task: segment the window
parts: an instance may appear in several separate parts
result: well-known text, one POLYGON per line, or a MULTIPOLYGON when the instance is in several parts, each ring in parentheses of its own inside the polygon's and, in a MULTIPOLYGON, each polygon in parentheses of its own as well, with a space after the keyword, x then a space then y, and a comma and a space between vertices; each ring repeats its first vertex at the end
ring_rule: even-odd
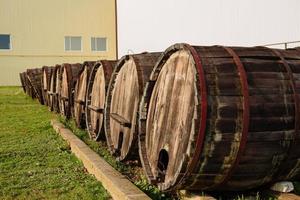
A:
POLYGON ((107 49, 107 38, 97 37, 92 37, 91 40, 91 47, 92 51, 106 51, 107 49))
POLYGON ((65 51, 81 51, 81 37, 79 36, 65 36, 65 51))
POLYGON ((0 50, 7 50, 11 49, 10 39, 10 35, 6 34, 0 34, 0 50))

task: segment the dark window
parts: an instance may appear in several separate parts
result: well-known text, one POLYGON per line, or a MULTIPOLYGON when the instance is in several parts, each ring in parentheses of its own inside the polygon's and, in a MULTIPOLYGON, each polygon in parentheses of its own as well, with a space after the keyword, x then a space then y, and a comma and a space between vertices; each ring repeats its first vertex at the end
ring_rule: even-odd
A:
POLYGON ((66 36, 65 39, 65 50, 68 51, 81 51, 81 37, 79 36, 66 36))
POLYGON ((91 40, 91 47, 92 51, 106 51, 107 49, 107 38, 103 37, 92 37, 91 40))
POLYGON ((0 34, 0 49, 2 49, 9 50, 10 48, 10 35, 4 34, 0 34))

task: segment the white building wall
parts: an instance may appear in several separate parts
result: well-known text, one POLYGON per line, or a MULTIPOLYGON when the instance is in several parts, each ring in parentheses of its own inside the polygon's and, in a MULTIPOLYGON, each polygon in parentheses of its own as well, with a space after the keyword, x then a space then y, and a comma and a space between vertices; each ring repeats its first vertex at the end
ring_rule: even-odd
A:
MULTIPOLYGON (((185 42, 200 45, 228 45, 251 46, 262 45, 272 43, 300 40, 300 0, 125 0, 118 0, 118 22, 119 56, 129 53, 136 53, 144 51, 162 51, 172 44, 179 42, 185 42)), ((300 46, 300 43, 294 45, 300 46)))

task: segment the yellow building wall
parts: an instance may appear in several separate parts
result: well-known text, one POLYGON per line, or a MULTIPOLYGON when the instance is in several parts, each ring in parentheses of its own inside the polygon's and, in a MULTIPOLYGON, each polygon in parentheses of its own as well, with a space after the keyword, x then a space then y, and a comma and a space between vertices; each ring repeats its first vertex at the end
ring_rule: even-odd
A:
POLYGON ((41 67, 45 65, 49 66, 66 62, 71 63, 103 59, 114 59, 117 57, 116 42, 115 0, 0 0, 0 34, 10 34, 12 50, 0 50, 0 85, 20 85, 19 74, 27 68, 41 67), (65 36, 82 36, 82 51, 78 52, 66 52, 64 46, 65 42, 64 40, 65 36), (95 52, 91 51, 91 37, 107 37, 107 51, 103 52, 95 52))

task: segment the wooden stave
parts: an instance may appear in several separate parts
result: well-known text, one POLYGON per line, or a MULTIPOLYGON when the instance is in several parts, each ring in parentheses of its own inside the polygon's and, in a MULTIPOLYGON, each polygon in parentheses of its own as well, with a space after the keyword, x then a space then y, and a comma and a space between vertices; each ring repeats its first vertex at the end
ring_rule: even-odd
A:
MULTIPOLYGON (((143 123, 141 123, 147 112, 147 106, 149 103, 151 92, 147 91, 148 88, 153 88, 153 83, 152 81, 147 84, 144 92, 144 96, 141 103, 140 108, 141 117, 139 121, 139 126, 140 138, 139 142, 140 148, 140 156, 143 166, 144 170, 148 177, 148 179, 153 183, 157 182, 154 180, 149 168, 150 167, 145 156, 145 149, 142 143, 144 139, 145 135, 143 134, 145 131, 145 127, 143 123)), ((185 182, 181 182, 181 180, 176 183, 180 185, 172 187, 165 187, 159 186, 163 190, 170 190, 179 189, 186 188, 184 189, 219 190, 225 190, 223 189, 231 190, 250 189, 243 185, 239 185, 240 183, 234 185, 234 179, 232 185, 228 184, 220 184, 220 185, 213 183, 214 187, 207 187, 207 185, 195 183, 193 187, 189 186, 194 179, 196 178, 191 176, 190 181, 185 182)), ((167 54, 173 50, 182 48, 186 45, 175 45, 166 50, 165 54, 167 54)), ((235 50, 240 51, 241 57, 245 57, 247 53, 237 47, 235 50)), ((272 58, 276 57, 269 52, 268 56, 265 52, 262 58, 267 57, 272 58)), ((213 58, 213 54, 212 51, 207 51, 207 58, 213 58)), ((299 54, 297 55, 290 55, 291 59, 300 59, 299 54)), ((266 180, 260 184, 256 183, 256 186, 270 182, 266 180)), ((201 50, 197 49, 198 54, 203 56, 203 52, 199 53, 201 50)), ((159 60, 158 63, 164 59, 166 59, 164 55, 159 60)), ((288 54, 284 50, 282 54, 288 54)), ((275 179, 275 173, 271 174, 275 179)), ((219 55, 220 58, 224 57, 224 55, 219 55)), ((208 88, 208 94, 210 94, 210 90, 208 88)), ((206 181, 210 177, 205 177, 206 181)), ((251 182, 252 186, 256 182, 251 182)), ((282 176, 280 179, 285 180, 282 176)), ((293 156, 293 153, 288 154, 293 156)), ((196 49, 198 47, 192 47, 196 49)), ((219 46, 214 48, 220 48, 219 46)), ((287 58, 289 55, 285 55, 287 58)), ((297 145, 294 145, 295 149, 297 145)), ((205 48, 210 48, 208 47, 202 47, 205 48)), ((266 51, 265 49, 261 51, 266 51)), ((192 172, 192 173, 198 173, 196 172, 192 172)), ((202 179, 203 177, 205 175, 202 175, 202 179)), ((153 71, 158 67, 156 67, 153 71)), ((299 152, 298 157, 299 159, 299 152)), ((220 54, 220 52, 217 53, 220 54)), ((243 159, 240 160, 243 161, 243 159)), ((299 161, 298 164, 299 167, 299 161)), ((286 170, 281 170, 284 171, 286 170)), ((294 166, 295 169, 295 165, 294 166)))
POLYGON ((42 92, 41 80, 42 78, 42 69, 40 68, 35 68, 33 69, 27 69, 27 75, 28 79, 32 86, 32 93, 34 93, 34 95, 43 106, 44 102, 42 92))
POLYGON ((75 85, 74 94, 74 115, 75 123, 78 128, 84 128, 86 127, 85 120, 85 103, 86 105, 85 99, 83 103, 78 103, 76 100, 77 96, 79 95, 78 92, 80 84, 84 84, 87 86, 85 86, 87 89, 88 85, 88 77, 85 83, 82 83, 79 81, 82 73, 83 73, 86 67, 87 71, 87 75, 89 78, 92 69, 95 63, 95 61, 87 61, 83 63, 83 65, 82 69, 79 73, 79 75, 75 85), (78 111, 81 110, 83 111, 78 111))
MULTIPOLYGON (((107 92, 104 113, 104 129, 107 143, 109 150, 111 154, 116 156, 118 160, 123 161, 131 159, 135 159, 138 158, 138 145, 137 141, 138 133, 138 128, 137 123, 135 128, 136 132, 133 136, 132 142, 130 146, 129 145, 129 150, 126 156, 122 157, 119 154, 113 147, 111 138, 110 123, 110 110, 111 106, 112 94, 114 87, 115 81, 117 77, 117 74, 121 69, 123 65, 127 60, 132 59, 135 63, 137 67, 138 80, 139 86, 139 99, 142 95, 142 93, 146 83, 149 80, 150 74, 155 64, 157 59, 161 53, 149 53, 145 52, 140 54, 126 55, 121 58, 115 66, 113 73, 112 73, 107 92)), ((138 110, 137 115, 138 117, 138 110)))
POLYGON ((60 114, 64 116, 68 119, 75 116, 74 115, 74 92, 75 86, 77 79, 79 76, 79 74, 83 67, 82 64, 78 63, 73 64, 65 63, 63 63, 61 69, 61 81, 60 90, 58 95, 60 111, 60 114), (66 76, 67 80, 64 80, 63 75, 64 71, 66 71, 66 76), (64 95, 63 92, 67 92, 64 95), (65 84, 65 85, 62 84, 66 83, 65 84))
POLYGON ((90 111, 89 107, 91 104, 91 98, 93 86, 94 79, 96 74, 99 67, 103 67, 104 72, 105 84, 105 90, 107 91, 110 79, 114 68, 117 61, 113 60, 99 60, 94 65, 89 77, 87 90, 86 97, 86 104, 85 109, 86 109, 85 113, 87 130, 90 138, 97 141, 101 139, 105 140, 104 126, 103 122, 104 122, 104 118, 102 123, 102 128, 98 127, 98 131, 94 132, 92 129, 91 118, 91 109, 90 111))

